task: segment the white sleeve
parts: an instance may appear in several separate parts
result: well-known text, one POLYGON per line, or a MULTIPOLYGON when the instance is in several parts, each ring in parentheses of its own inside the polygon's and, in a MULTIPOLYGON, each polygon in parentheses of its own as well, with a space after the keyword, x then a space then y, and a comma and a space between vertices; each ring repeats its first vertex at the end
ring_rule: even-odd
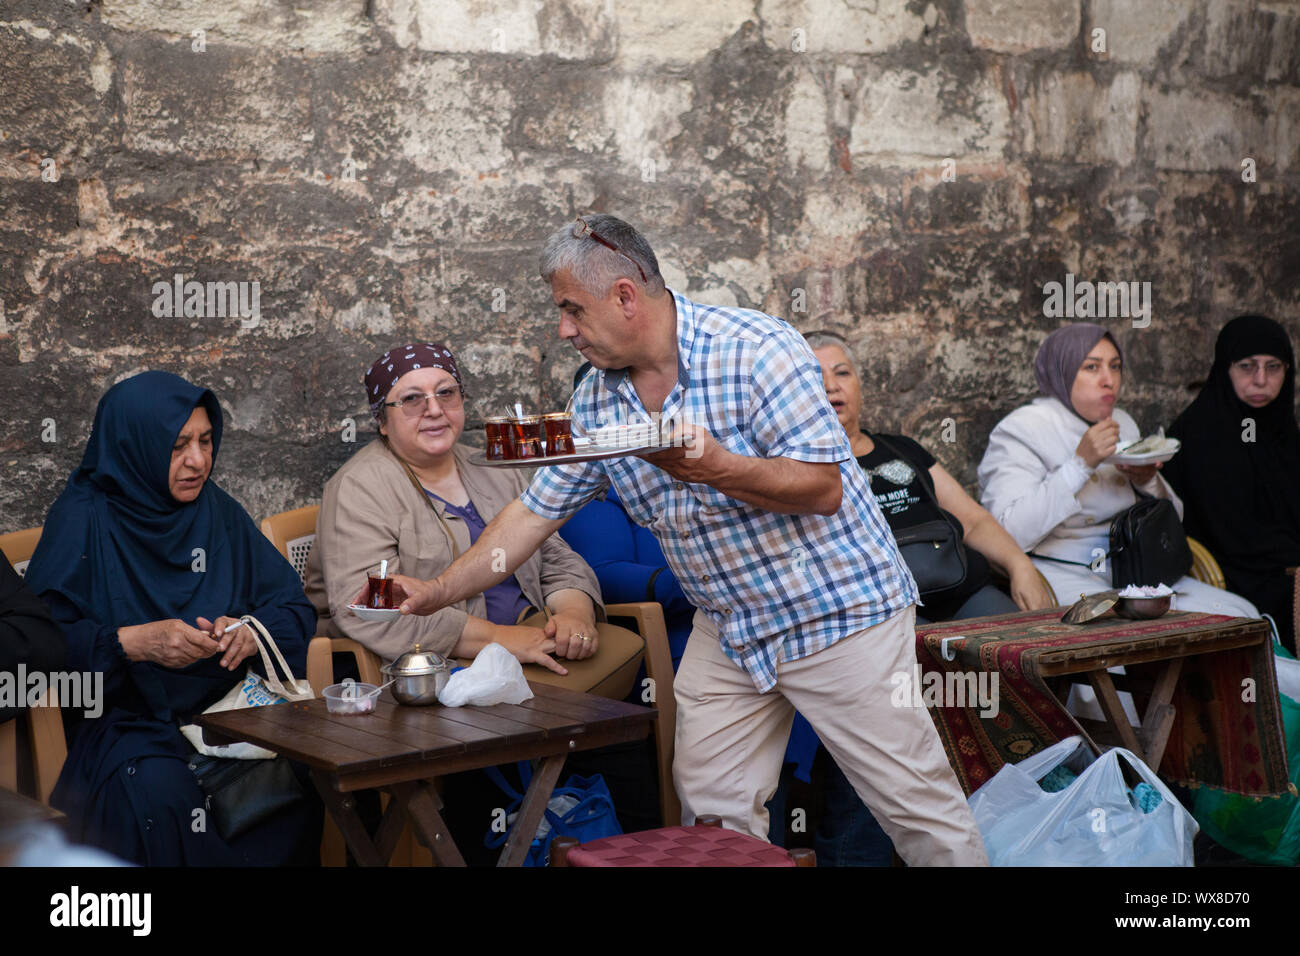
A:
POLYGON ((1087 482, 1094 471, 1078 456, 1073 454, 1052 471, 1035 449, 1052 438, 1050 423, 1036 420, 1037 415, 1012 413, 991 432, 988 448, 978 470, 982 504, 1025 551, 1031 550, 1064 521, 1083 510, 1075 495, 1087 482))

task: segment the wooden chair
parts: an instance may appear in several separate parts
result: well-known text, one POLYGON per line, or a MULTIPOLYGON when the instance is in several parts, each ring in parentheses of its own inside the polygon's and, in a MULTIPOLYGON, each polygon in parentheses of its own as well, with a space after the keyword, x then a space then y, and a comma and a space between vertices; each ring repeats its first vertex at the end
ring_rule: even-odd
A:
MULTIPOLYGON (((66 759, 66 746, 61 715, 55 692, 51 688, 37 707, 26 708, 14 719, 0 725, 0 786, 19 792, 20 746, 27 748, 30 756, 31 783, 26 794, 48 806, 49 798, 66 759)), ((42 526, 0 535, 0 549, 22 577, 42 535, 42 526)))
POLYGON ((746 834, 722 828, 721 819, 715 815, 700 815, 693 826, 678 826, 608 837, 581 844, 574 837, 558 836, 551 843, 549 866, 556 867, 816 867, 815 851, 807 848, 785 850, 746 834))
POLYGON ((20 576, 24 576, 28 564, 36 548, 42 533, 43 527, 37 527, 0 535, 0 550, 4 553, 20 576))
POLYGON ((1226 580, 1219 565, 1207 548, 1191 536, 1187 536, 1186 540, 1193 557, 1193 564, 1188 574, 1194 579, 1220 589, 1226 589, 1226 580))
POLYGON ((23 709, 15 719, 0 724, 0 786, 32 797, 47 806, 67 755, 62 719, 55 691, 50 688, 37 706, 23 709), (22 762, 20 747, 26 746, 30 755, 31 781, 29 787, 20 787, 20 766, 22 762))
POLYGON ((314 542, 319 505, 310 505, 270 516, 262 521, 261 528, 263 533, 289 561, 301 579, 305 580, 305 571, 307 559, 314 542))
POLYGON ((1048 579, 1043 575, 1041 571, 1036 568, 1036 572, 1043 586, 1046 590, 1051 598, 1054 605, 1059 606, 1059 601, 1048 579))

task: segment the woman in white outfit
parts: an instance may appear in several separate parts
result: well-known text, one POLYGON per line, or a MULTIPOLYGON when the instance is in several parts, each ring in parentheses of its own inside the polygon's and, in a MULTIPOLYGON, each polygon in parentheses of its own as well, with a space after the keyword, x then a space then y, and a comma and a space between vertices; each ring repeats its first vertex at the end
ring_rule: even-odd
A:
MULTIPOLYGON (((1110 521, 1138 501, 1138 493, 1171 500, 1181 517, 1183 503, 1159 474, 1159 465, 1128 466, 1105 463, 1120 442, 1142 437, 1133 419, 1115 404, 1123 378, 1122 357, 1116 340, 1102 326, 1081 322, 1055 331, 1043 342, 1034 364, 1041 396, 1008 415, 995 427, 978 471, 982 504, 1029 555, 1052 586, 1061 604, 1072 604, 1081 595, 1111 588, 1109 562, 1098 572, 1088 567, 1108 552, 1110 521)), ((1175 585, 1174 608, 1237 616, 1258 617, 1256 608, 1242 597, 1183 576, 1175 585)))

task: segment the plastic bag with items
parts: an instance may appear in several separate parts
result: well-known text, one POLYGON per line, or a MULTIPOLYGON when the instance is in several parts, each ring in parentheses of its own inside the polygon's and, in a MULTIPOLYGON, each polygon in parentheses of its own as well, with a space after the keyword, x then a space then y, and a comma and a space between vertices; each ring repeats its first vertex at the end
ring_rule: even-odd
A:
POLYGON ((1006 765, 968 799, 993 866, 1192 866, 1197 824, 1162 781, 1137 757, 1123 748, 1111 749, 1095 760, 1082 738, 1074 735, 1014 765, 1006 765), (1038 782, 1061 766, 1078 775, 1062 789, 1048 793, 1038 782), (1147 786, 1127 787, 1120 764, 1126 762, 1147 786))
POLYGON ((444 706, 455 707, 468 705, 485 706, 501 703, 518 704, 534 696, 526 681, 519 661, 502 644, 490 643, 480 651, 470 666, 453 672, 438 698, 444 706))

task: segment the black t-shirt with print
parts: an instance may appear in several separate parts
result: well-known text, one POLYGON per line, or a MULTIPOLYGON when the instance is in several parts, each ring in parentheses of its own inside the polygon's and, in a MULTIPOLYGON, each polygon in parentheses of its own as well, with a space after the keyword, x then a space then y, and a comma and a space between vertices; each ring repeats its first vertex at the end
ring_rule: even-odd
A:
MULTIPOLYGON (((937 460, 917 442, 904 436, 868 434, 875 446, 871 452, 856 459, 867 477, 872 491, 892 531, 896 532, 931 521, 941 520, 940 511, 933 498, 934 486, 929 470, 937 460)), ((940 602, 928 602, 920 613, 931 620, 944 620, 952 616, 972 594, 989 581, 990 569, 985 558, 967 545, 966 552, 968 571, 965 583, 958 592, 940 602)), ((960 522, 953 517, 954 523, 960 528, 960 522)))

